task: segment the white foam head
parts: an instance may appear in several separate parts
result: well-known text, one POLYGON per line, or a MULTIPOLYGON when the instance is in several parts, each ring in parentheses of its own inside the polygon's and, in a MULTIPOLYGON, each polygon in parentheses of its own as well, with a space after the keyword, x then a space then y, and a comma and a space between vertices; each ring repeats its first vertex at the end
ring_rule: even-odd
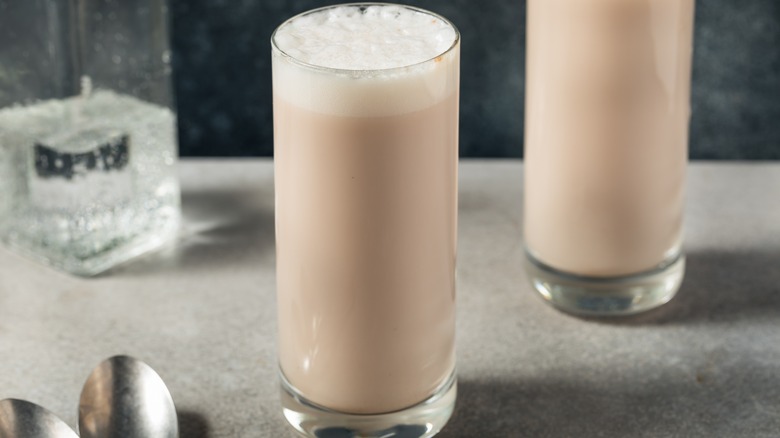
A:
POLYGON ((397 5, 378 4, 374 5, 344 5, 315 10, 290 19, 279 27, 273 36, 274 56, 274 92, 278 97, 317 112, 351 115, 379 115, 411 112, 433 105, 455 92, 458 86, 459 50, 459 34, 450 23, 438 16, 418 9, 397 5))

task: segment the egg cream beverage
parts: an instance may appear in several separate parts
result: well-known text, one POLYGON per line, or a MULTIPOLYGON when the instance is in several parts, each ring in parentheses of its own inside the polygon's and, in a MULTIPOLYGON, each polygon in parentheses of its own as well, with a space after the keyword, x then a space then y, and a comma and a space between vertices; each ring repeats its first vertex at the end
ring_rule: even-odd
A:
POLYGON ((432 436, 448 421, 455 399, 454 365, 459 65, 459 36, 454 26, 440 16, 415 8, 384 4, 330 6, 299 15, 282 24, 273 35, 273 69, 279 358, 283 383, 283 408, 288 421, 302 433, 316 436, 343 430, 361 436, 432 436))
POLYGON ((567 311, 597 315, 631 314, 652 308, 670 300, 679 287, 685 269, 681 249, 684 183, 687 155, 694 0, 528 0, 528 15, 525 171, 525 242, 528 252, 528 270, 534 286, 552 304, 567 311))

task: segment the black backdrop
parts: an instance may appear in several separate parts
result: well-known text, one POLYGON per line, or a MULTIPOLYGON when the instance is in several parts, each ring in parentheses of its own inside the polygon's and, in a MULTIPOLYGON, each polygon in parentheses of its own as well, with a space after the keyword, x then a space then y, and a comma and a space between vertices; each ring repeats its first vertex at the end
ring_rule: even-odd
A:
MULTIPOLYGON (((267 156, 272 154, 270 47, 269 38, 274 28, 285 19, 304 10, 339 2, 308 0, 171 0, 175 80, 179 117, 181 152, 183 156, 267 156)), ((697 7, 692 101, 691 157, 702 159, 780 159, 780 0, 698 0, 697 7)), ((469 157, 518 157, 522 155, 524 76, 525 0, 411 0, 406 2, 440 13, 453 21, 462 32, 461 155, 469 157)))

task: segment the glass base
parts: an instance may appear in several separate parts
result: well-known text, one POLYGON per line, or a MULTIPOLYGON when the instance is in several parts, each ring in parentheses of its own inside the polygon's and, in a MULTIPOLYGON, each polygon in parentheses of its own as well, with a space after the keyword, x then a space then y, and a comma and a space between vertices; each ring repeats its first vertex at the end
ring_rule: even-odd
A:
POLYGON ((457 386, 455 373, 453 373, 433 395, 421 403, 399 411, 381 414, 351 414, 334 411, 306 400, 281 374, 281 400, 285 418, 302 436, 321 438, 417 438, 432 437, 442 429, 451 416, 456 402, 457 386))
POLYGON ((625 316, 644 312, 669 302, 676 294, 683 280, 685 268, 685 257, 681 254, 676 255, 653 270, 629 276, 600 278, 580 276, 563 272, 548 266, 536 259, 526 251, 525 269, 534 288, 548 303, 565 312, 586 316, 625 316))

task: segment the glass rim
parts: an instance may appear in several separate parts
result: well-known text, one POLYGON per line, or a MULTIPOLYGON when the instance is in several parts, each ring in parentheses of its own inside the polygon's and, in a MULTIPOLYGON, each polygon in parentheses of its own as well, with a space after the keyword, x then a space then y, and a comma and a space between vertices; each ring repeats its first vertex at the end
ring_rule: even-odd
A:
POLYGON ((403 71, 432 62, 450 53, 459 45, 461 37, 458 28, 449 20, 441 15, 422 8, 408 5, 384 2, 359 2, 330 5, 311 9, 295 15, 289 18, 276 27, 271 36, 272 53, 277 53, 288 62, 307 69, 327 73, 354 76, 371 76, 403 71), (311 14, 340 7, 369 7, 372 6, 395 6, 430 16, 440 20, 456 32, 452 42, 446 49, 434 56, 425 60, 401 66, 375 69, 353 69, 328 67, 310 63, 299 59, 289 54, 280 48, 276 41, 276 36, 280 29, 297 19, 311 14))

